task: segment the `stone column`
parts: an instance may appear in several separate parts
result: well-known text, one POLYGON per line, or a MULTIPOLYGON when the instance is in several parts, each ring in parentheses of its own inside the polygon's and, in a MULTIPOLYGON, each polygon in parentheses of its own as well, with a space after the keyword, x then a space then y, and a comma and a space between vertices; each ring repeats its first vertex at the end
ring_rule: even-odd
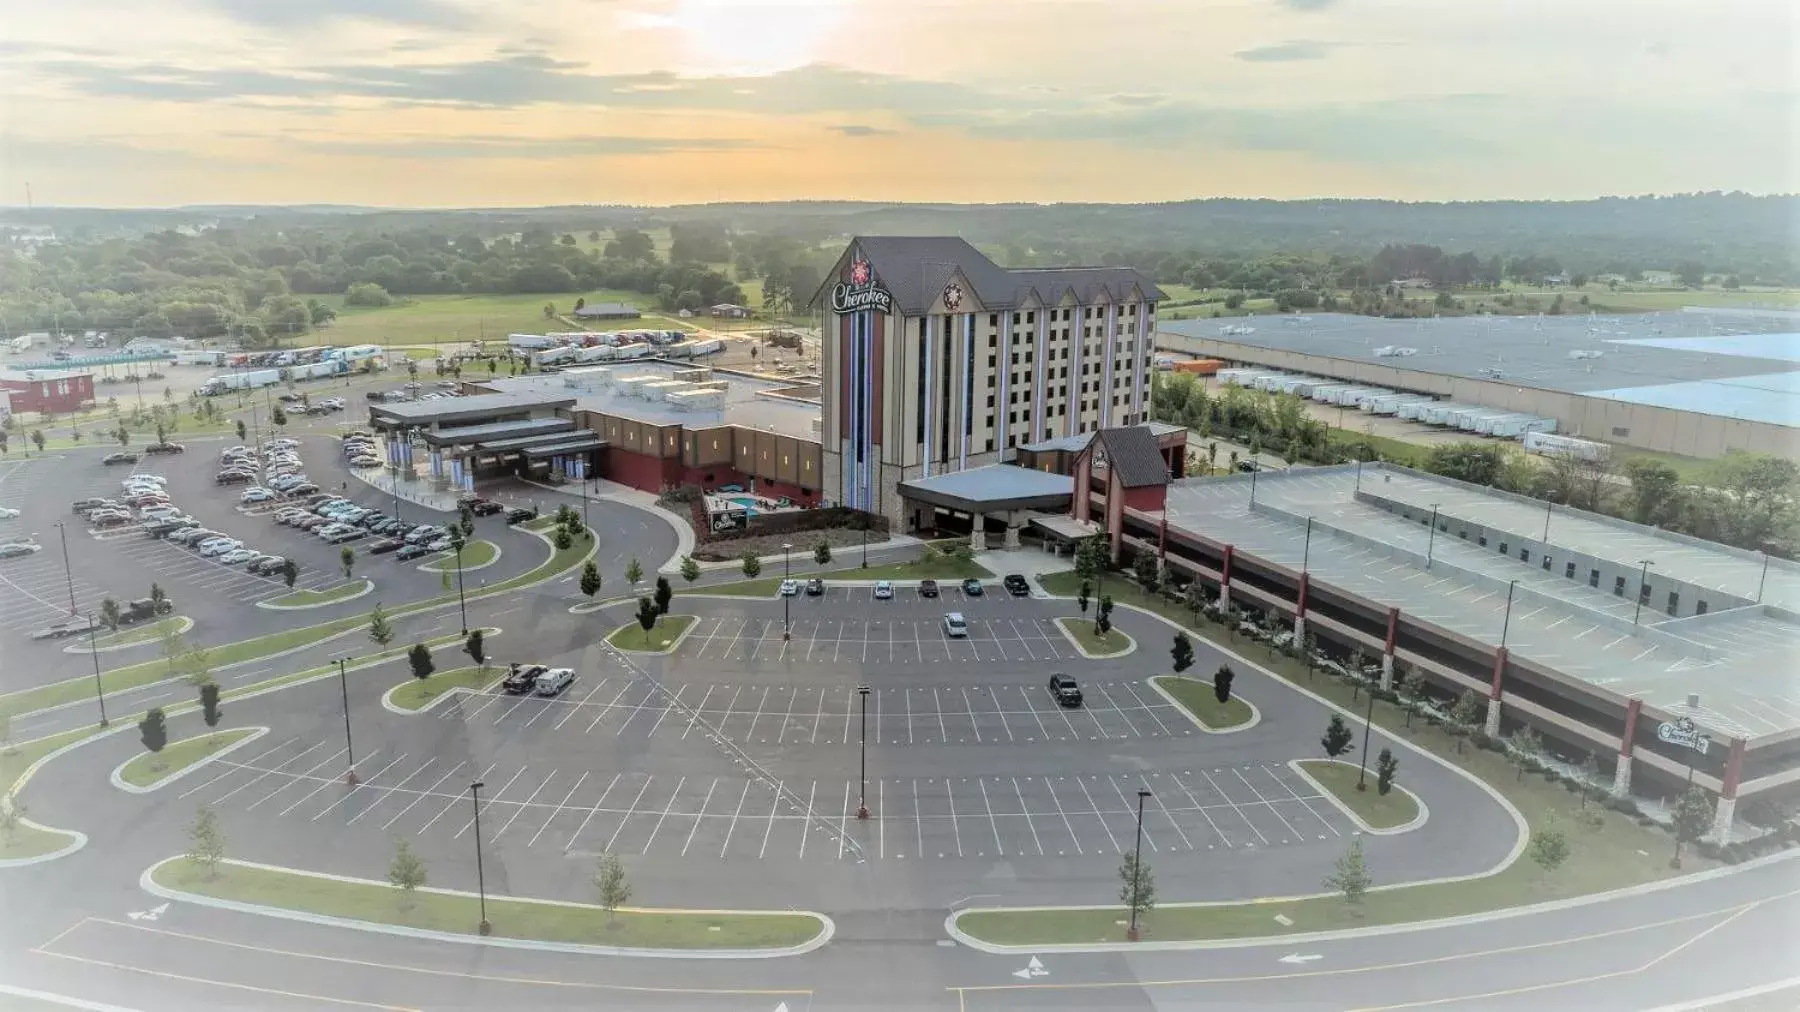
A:
POLYGON ((972 525, 970 541, 973 550, 979 552, 986 550, 985 533, 984 527, 985 521, 985 514, 975 512, 972 516, 972 525))
POLYGON ((1015 550, 1021 547, 1020 540, 1021 522, 1018 514, 1015 510, 1007 515, 1006 525, 1003 544, 1003 548, 1007 550, 1015 550))
POLYGON ((1507 659, 1507 650, 1503 646, 1496 649, 1490 694, 1483 731, 1491 738, 1499 735, 1502 706, 1502 678, 1507 659))
POLYGON ((1380 687, 1385 690, 1391 690, 1394 676, 1395 653, 1397 642, 1398 622, 1400 612, 1398 608, 1389 608, 1388 622, 1381 664, 1380 687))
POLYGON ((1232 560, 1234 549, 1233 545, 1224 545, 1222 553, 1222 566, 1221 570, 1219 606, 1222 613, 1229 608, 1229 592, 1232 560))
POLYGON ((1632 776, 1635 728, 1642 706, 1642 700, 1634 697, 1628 701, 1624 725, 1611 793, 1616 797, 1623 797, 1629 794, 1632 776))
POLYGON ((1305 622, 1309 585, 1309 573, 1301 572, 1299 582, 1293 632, 1296 646, 1302 646, 1305 634, 1305 622))

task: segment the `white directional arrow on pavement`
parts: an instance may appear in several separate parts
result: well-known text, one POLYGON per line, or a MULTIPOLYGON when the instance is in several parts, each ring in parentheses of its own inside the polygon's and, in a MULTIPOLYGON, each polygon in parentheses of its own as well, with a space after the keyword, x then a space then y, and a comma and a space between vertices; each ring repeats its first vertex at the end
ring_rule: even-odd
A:
POLYGON ((158 920, 163 913, 168 909, 169 904, 165 902, 147 911, 128 912, 127 916, 132 920, 158 920))
POLYGON ((1012 975, 1021 979, 1029 979, 1032 975, 1029 968, 1017 970, 1012 972, 1012 975))
POLYGON ((1027 965, 1029 975, 1034 977, 1047 975, 1048 973, 1041 962, 1037 957, 1033 956, 1027 965))
POLYGON ((1303 955, 1296 953, 1291 953, 1281 957, 1278 960, 1283 963, 1298 965, 1317 960, 1322 959, 1322 955, 1314 954, 1303 955))
POLYGON ((779 1002, 774 1011, 775 1012, 789 1012, 787 1004, 784 1002, 779 1002))

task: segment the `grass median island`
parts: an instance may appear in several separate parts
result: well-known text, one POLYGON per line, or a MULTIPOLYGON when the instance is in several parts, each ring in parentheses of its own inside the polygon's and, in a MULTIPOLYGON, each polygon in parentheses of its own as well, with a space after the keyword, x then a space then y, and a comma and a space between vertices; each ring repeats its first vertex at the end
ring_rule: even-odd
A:
POLYGON ((255 733, 253 727, 206 734, 170 743, 159 753, 144 753, 128 761, 120 770, 121 779, 136 787, 151 787, 214 755, 225 748, 255 733))
POLYGON ((646 652, 667 652, 696 621, 696 617, 687 615, 663 615, 648 633, 635 620, 612 631, 607 638, 609 643, 623 650, 646 652))
MULTIPOLYGON (((924 579, 960 582, 965 579, 992 579, 995 574, 978 564, 954 559, 939 558, 927 560, 823 571, 795 571, 791 578, 802 583, 817 576, 828 581, 837 580, 913 582, 924 579)), ((692 588, 694 593, 758 597, 773 596, 778 592, 782 577, 777 576, 692 588)))
MULTIPOLYGON (((61 748, 97 733, 95 728, 85 727, 23 743, 0 747, 0 797, 11 797, 15 803, 24 784, 23 775, 37 761, 61 748)), ((0 831, 0 860, 13 860, 34 857, 60 850, 76 839, 71 834, 53 829, 42 829, 20 824, 15 827, 10 836, 0 831)))
POLYGON ((1097 632, 1093 622, 1084 618, 1056 618, 1056 624, 1091 656, 1114 656, 1127 652, 1133 643, 1130 637, 1116 629, 1109 629, 1104 635, 1097 632))
MULTIPOLYGON (((1392 703, 1376 701, 1373 722, 1393 737, 1404 739, 1483 781, 1517 807, 1534 833, 1553 823, 1565 834, 1570 852, 1561 867, 1547 873, 1526 854, 1502 871, 1466 881, 1424 885, 1392 884, 1409 870, 1386 863, 1374 846, 1367 859, 1373 886, 1357 907, 1334 895, 1202 905, 1159 904, 1145 919, 1144 939, 1161 941, 1267 937, 1340 928, 1395 924, 1497 910, 1671 879, 1719 866, 1691 849, 1684 857, 1684 871, 1670 870, 1668 863, 1673 844, 1668 832, 1591 802, 1583 807, 1579 795, 1535 772, 1522 775, 1506 757, 1457 738, 1417 716, 1407 728, 1404 711, 1392 703), (1293 922, 1285 926, 1273 919, 1279 914, 1293 922)), ((1123 907, 1093 910, 983 911, 963 915, 957 922, 963 931, 994 944, 1124 942, 1123 907)), ((1257 642, 1227 635, 1223 627, 1202 619, 1196 626, 1187 608, 1144 593, 1127 580, 1108 577, 1106 587, 1117 603, 1139 606, 1167 617, 1201 638, 1243 654, 1277 676, 1356 713, 1368 704, 1366 694, 1353 701, 1351 687, 1257 642)), ((1058 573, 1040 579, 1049 593, 1073 595, 1080 582, 1072 573, 1058 573)), ((1423 760, 1406 750, 1395 750, 1402 763, 1395 783, 1405 787, 1410 766, 1423 760)), ((1110 889, 1093 899, 1107 903, 1117 896, 1110 889)), ((1295 883, 1300 889, 1324 890, 1323 884, 1295 883)))
POLYGON ((1196 720, 1211 731, 1226 731, 1247 724, 1253 719, 1254 712, 1248 703, 1234 695, 1226 703, 1220 704, 1211 685, 1196 679, 1174 675, 1159 675, 1152 679, 1153 683, 1165 691, 1196 720))
POLYGON ((1366 790, 1356 790, 1360 772, 1356 765, 1324 760, 1303 760, 1298 764, 1306 774, 1374 829, 1390 829, 1411 823, 1421 812, 1418 801, 1410 792, 1395 784, 1386 796, 1377 791, 1375 770, 1370 766, 1365 775, 1366 790))
POLYGON ((267 601, 270 606, 281 607, 297 607, 327 604, 354 598, 364 593, 372 586, 367 578, 359 578, 324 590, 301 589, 267 601))
POLYGON ((192 626, 192 620, 182 616, 171 616, 146 625, 127 628, 114 633, 101 634, 90 643, 87 637, 78 637, 70 641, 72 647, 78 648, 76 652, 88 648, 105 649, 155 641, 159 640, 166 632, 183 633, 192 626))
POLYGON ((386 701, 399 708, 406 710, 418 710, 439 698, 445 693, 458 688, 479 692, 502 678, 508 670, 503 666, 490 666, 485 667, 469 666, 436 672, 424 679, 410 677, 390 690, 386 701))
POLYGON ((491 542, 484 540, 475 540, 465 544, 461 556, 461 566, 457 565, 457 558, 455 552, 447 552, 429 562, 420 567, 429 572, 455 571, 459 568, 466 570, 483 567, 492 563, 499 555, 499 548, 491 542))
MULTIPOLYGON (((782 949, 810 942, 825 929, 821 919, 808 914, 668 911, 621 908, 611 918, 602 907, 490 896, 486 899, 493 937, 617 947, 712 950, 727 949, 782 949)), ((165 861, 151 870, 152 880, 166 888, 217 898, 381 924, 475 936, 480 914, 477 895, 420 889, 406 902, 398 889, 384 882, 328 878, 294 870, 222 862, 212 877, 183 857, 165 861)))

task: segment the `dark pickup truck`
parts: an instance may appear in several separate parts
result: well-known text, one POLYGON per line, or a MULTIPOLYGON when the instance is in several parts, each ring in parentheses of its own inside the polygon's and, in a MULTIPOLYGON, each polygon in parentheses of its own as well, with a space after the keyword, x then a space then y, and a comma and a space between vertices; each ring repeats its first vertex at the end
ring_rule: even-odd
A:
POLYGON ((120 611, 120 624, 132 624, 168 614, 174 610, 174 602, 168 598, 156 599, 147 598, 131 601, 120 611))
POLYGON ((1051 675, 1049 682, 1049 689, 1052 695, 1061 706, 1068 707, 1081 707, 1083 700, 1083 695, 1074 678, 1065 674, 1060 674, 1051 675))
POLYGON ((543 665, 522 665, 514 663, 502 684, 503 691, 507 694, 528 694, 534 690, 538 675, 548 669, 543 665))

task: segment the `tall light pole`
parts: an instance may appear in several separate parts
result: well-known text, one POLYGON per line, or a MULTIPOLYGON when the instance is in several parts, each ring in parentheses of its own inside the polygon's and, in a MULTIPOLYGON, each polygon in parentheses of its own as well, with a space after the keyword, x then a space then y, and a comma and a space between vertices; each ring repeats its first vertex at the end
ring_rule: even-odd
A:
POLYGON ((475 844, 477 861, 478 889, 480 916, 478 931, 481 936, 488 936, 491 932, 491 924, 486 914, 485 897, 485 883, 481 836, 479 790, 485 785, 482 780, 471 781, 469 788, 472 800, 475 844))
POLYGON ((1253 506, 1255 502, 1255 494, 1256 484, 1259 467, 1253 455, 1249 460, 1252 468, 1251 473, 1252 476, 1250 486, 1250 504, 1253 506))
POLYGON ((1366 791, 1366 766, 1372 722, 1372 712, 1375 699, 1374 693, 1370 691, 1367 695, 1367 711, 1365 717, 1365 729, 1361 752, 1359 756, 1359 776, 1356 789, 1360 791, 1366 791))
POLYGON ((1542 537, 1540 540, 1544 545, 1548 546, 1548 533, 1554 504, 1554 500, 1546 500, 1546 512, 1542 537))
POLYGON ((861 568, 868 569, 868 543, 869 527, 866 517, 862 532, 862 553, 861 568))
POLYGON ((69 600, 69 613, 72 619, 77 611, 72 580, 72 570, 68 553, 66 537, 66 528, 64 522, 59 520, 54 522, 59 531, 59 537, 65 570, 69 600))
POLYGON ((1305 536, 1303 546, 1303 557, 1302 574, 1304 575, 1308 572, 1308 567, 1310 548, 1310 534, 1314 517, 1308 516, 1305 531, 1305 536))
POLYGON ((1140 905, 1140 893, 1143 874, 1141 863, 1141 852, 1143 836, 1143 815, 1145 799, 1152 795, 1148 789, 1140 787, 1137 792, 1137 808, 1136 839, 1133 864, 1133 877, 1130 884, 1131 898, 1131 914, 1127 938, 1132 941, 1137 941, 1139 937, 1138 916, 1140 905))
POLYGON ((870 817, 866 804, 866 743, 867 701, 870 691, 869 686, 863 685, 857 688, 861 713, 861 729, 859 733, 860 768, 859 781, 861 785, 859 793, 859 805, 857 816, 858 820, 865 820, 870 817))
POLYGON ((1362 468, 1363 460, 1359 457, 1356 462, 1356 475, 1354 488, 1356 492, 1360 492, 1360 477, 1362 468))
POLYGON ((1428 537, 1427 570, 1431 570, 1435 537, 1437 526, 1436 522, 1439 510, 1440 504, 1433 502, 1431 518, 1429 522, 1428 537))
POLYGON ((1761 603, 1764 591, 1769 564, 1769 556, 1767 552, 1763 552, 1764 558, 1758 588, 1756 599, 1756 603, 1761 603))
POLYGON ((1518 579, 1514 579, 1509 582, 1508 594, 1503 622, 1502 634, 1499 645, 1504 649, 1510 622, 1510 611, 1518 579))
POLYGON ((104 690, 97 648, 97 624, 91 611, 87 616, 90 624, 90 649, 93 661, 97 698, 100 713, 99 726, 106 727, 109 722, 106 714, 104 702, 104 690))
POLYGON ((1641 565, 1639 586, 1633 621, 1635 627, 1638 623, 1642 606, 1647 594, 1647 568, 1653 563, 1649 560, 1640 560, 1641 565))
POLYGON ((464 545, 463 537, 459 529, 452 531, 452 543, 455 553, 455 559, 459 600, 459 609, 461 617, 462 635, 466 638, 468 634, 468 628, 466 612, 466 599, 464 591, 464 579, 461 555, 464 545))
POLYGON ((787 641, 791 638, 790 617, 790 596, 785 585, 791 578, 791 553, 794 546, 790 543, 783 543, 782 547, 784 555, 784 586, 782 590, 784 621, 783 640, 787 641))
POLYGON ((337 658, 336 662, 339 670, 346 741, 346 755, 348 768, 345 777, 345 782, 353 786, 360 783, 355 768, 351 725, 350 706, 348 698, 346 665, 348 658, 337 658))

